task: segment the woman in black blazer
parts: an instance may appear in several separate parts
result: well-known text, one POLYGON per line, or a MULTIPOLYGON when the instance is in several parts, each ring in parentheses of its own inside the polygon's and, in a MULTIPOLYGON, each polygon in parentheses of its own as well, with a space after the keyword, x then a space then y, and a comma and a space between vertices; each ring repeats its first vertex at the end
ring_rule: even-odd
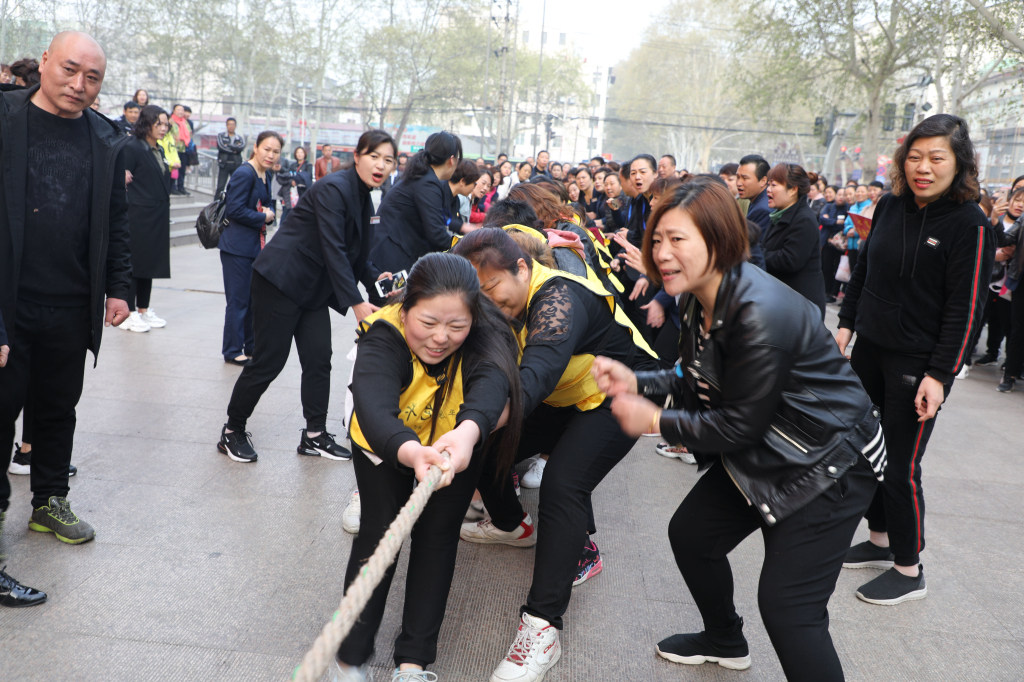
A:
POLYGON ((821 268, 818 220, 814 211, 805 200, 810 184, 808 175, 800 165, 779 163, 769 173, 767 190, 771 223, 761 242, 765 260, 767 272, 789 286, 819 308, 823 321, 825 312, 825 294, 821 268))
MULTIPOLYGON (((451 247, 452 239, 448 229, 453 218, 452 211, 453 196, 448 183, 462 157, 462 145, 458 137, 444 130, 429 136, 423 149, 410 159, 398 183, 384 196, 379 211, 380 220, 369 259, 381 269, 392 272, 408 271, 421 256, 431 252, 446 251, 451 247)), ((372 290, 369 299, 376 305, 381 305, 384 301, 372 290)))
POLYGON ((370 129, 359 138, 352 167, 325 176, 306 191, 279 230, 254 261, 251 288, 255 341, 252 360, 245 366, 234 387, 218 449, 236 462, 255 462, 257 455, 245 427, 261 396, 285 366, 294 338, 302 368, 301 398, 306 425, 297 450, 299 454, 349 460, 351 453, 326 432, 332 351, 329 306, 344 315, 350 307, 359 322, 378 308, 364 301, 356 283, 361 281, 368 291, 375 291, 374 282, 384 277, 368 258, 373 231, 373 205, 369 194, 386 180, 395 164, 397 145, 387 132, 370 129))
POLYGON ((124 147, 130 233, 132 272, 132 283, 128 303, 131 314, 119 327, 127 331, 144 332, 165 326, 166 322, 158 317, 149 305, 153 278, 170 278, 170 173, 162 151, 157 142, 165 136, 169 126, 167 112, 154 105, 148 105, 142 109, 134 126, 132 138, 124 147))

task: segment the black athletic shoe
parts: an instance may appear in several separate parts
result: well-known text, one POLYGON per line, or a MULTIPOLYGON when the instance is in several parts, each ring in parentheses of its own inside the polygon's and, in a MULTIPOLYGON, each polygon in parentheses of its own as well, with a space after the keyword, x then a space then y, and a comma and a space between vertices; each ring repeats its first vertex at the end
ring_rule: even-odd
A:
POLYGON ((225 424, 222 430, 221 438, 217 445, 217 449, 222 453, 228 455, 231 460, 238 462, 246 463, 257 462, 258 456, 251 442, 251 433, 247 432, 227 432, 227 425, 225 424))
POLYGON ((15 451, 8 468, 8 473, 16 475, 30 475, 31 471, 31 451, 27 452, 21 452, 19 443, 15 443, 15 451))
POLYGON ((923 571, 923 565, 919 565, 919 576, 913 578, 905 576, 894 568, 888 570, 873 580, 861 586, 856 593, 857 597, 863 601, 874 604, 883 605, 896 605, 906 601, 922 599, 926 597, 927 589, 923 571))
POLYGON ((980 366, 986 366, 994 364, 998 361, 998 352, 996 353, 987 352, 976 360, 973 364, 980 366))
POLYGON ((69 477, 72 477, 76 475, 78 470, 76 469, 78 468, 73 465, 69 465, 69 477))
POLYGON ((742 618, 739 625, 726 638, 732 643, 720 643, 712 641, 705 632, 675 635, 659 642, 656 648, 658 654, 669 661, 691 665, 698 665, 707 662, 716 663, 722 667, 735 670, 744 670, 750 667, 751 660, 747 643, 741 632, 742 618))
POLYGON ((1007 372, 1004 372, 1002 382, 998 385, 997 390, 1006 393, 1012 392, 1015 386, 1016 379, 1007 372))
POLYGON ((848 551, 844 560, 843 567, 855 569, 860 568, 867 568, 890 569, 894 564, 894 557, 889 548, 880 547, 867 540, 851 547, 848 551))
POLYGON ((6 573, 4 569, 0 569, 0 606, 16 608, 34 606, 44 603, 47 599, 47 594, 33 588, 22 585, 15 579, 6 573))
POLYGON ((303 430, 297 453, 301 455, 325 457, 334 460, 350 460, 353 454, 346 448, 336 443, 334 434, 324 431, 314 438, 310 438, 307 434, 307 430, 303 430))

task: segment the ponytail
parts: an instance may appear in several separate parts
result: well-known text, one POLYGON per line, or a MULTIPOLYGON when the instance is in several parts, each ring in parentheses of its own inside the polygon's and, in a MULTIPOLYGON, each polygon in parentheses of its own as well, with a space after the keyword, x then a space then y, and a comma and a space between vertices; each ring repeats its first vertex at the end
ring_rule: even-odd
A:
POLYGON ((402 178, 410 181, 418 179, 426 175, 432 166, 438 166, 443 164, 450 158, 454 156, 457 162, 462 161, 463 153, 461 141, 459 137, 447 131, 442 131, 432 134, 427 138, 424 148, 409 159, 402 178))

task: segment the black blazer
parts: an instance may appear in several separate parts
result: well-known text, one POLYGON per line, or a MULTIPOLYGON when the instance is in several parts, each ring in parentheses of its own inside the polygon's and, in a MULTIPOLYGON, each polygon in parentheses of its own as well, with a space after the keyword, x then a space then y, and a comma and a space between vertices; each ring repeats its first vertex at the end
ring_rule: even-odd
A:
MULTIPOLYGON (((131 283, 128 200, 124 185, 124 158, 122 150, 129 140, 111 120, 87 108, 83 113, 89 126, 92 155, 93 189, 89 220, 90 319, 91 334, 88 348, 96 355, 99 350, 103 327, 105 298, 127 300, 131 283)), ((38 89, 39 85, 26 89, 3 91, 0 97, 0 345, 8 345, 9 336, 14 329, 19 280, 23 252, 26 203, 28 102, 38 89)))
POLYGON ((819 308, 824 320, 825 304, 825 295, 821 269, 818 221, 813 209, 802 198, 784 212, 775 225, 771 224, 761 241, 767 272, 792 288, 819 308))
POLYGON ((397 272, 403 270, 408 271, 419 258, 428 253, 448 250, 451 245, 451 237, 448 231, 448 226, 453 217, 451 207, 453 198, 448 182, 438 178, 431 167, 425 175, 414 180, 404 177, 383 197, 379 211, 380 218, 369 259, 383 271, 397 272))
POLYGON ((310 187, 290 212, 280 228, 255 260, 253 267, 299 307, 313 311, 328 305, 344 314, 348 308, 364 300, 357 286, 360 280, 369 291, 380 273, 368 260, 373 229, 370 223, 372 208, 368 187, 360 180, 353 167, 324 176, 310 187))

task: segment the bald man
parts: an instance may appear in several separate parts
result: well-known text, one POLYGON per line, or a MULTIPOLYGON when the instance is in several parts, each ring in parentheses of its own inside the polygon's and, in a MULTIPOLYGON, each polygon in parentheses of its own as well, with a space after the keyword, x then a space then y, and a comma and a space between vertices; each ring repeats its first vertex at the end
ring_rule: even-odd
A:
POLYGON ((10 487, 6 474, 12 451, 16 420, 29 396, 34 408, 34 436, 31 457, 32 514, 29 529, 52 534, 63 543, 78 544, 94 539, 94 528, 70 510, 68 476, 76 424, 75 409, 81 396, 87 351, 98 353, 103 326, 117 325, 128 317, 127 299, 131 273, 123 146, 128 140, 115 125, 89 108, 99 95, 107 60, 96 40, 81 32, 64 32, 55 36, 41 60, 39 86, 0 94, 0 187, 4 187, 4 210, 0 212, 0 467, 0 513, 9 507, 10 487))

